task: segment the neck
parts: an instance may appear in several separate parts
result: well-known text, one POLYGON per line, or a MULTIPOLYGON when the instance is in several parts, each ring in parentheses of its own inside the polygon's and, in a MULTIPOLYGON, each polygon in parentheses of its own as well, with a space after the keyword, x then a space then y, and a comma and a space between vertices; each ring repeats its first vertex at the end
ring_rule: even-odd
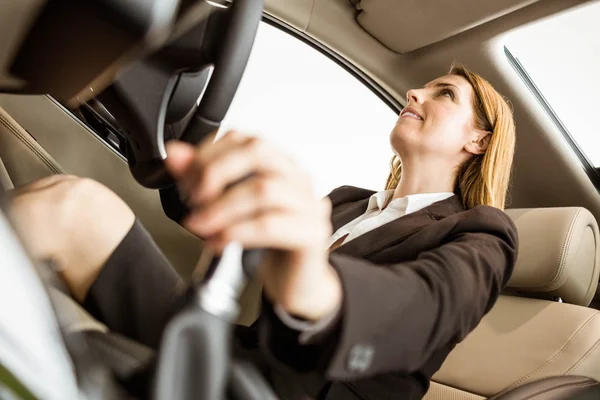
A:
POLYGON ((401 198, 408 195, 429 193, 450 192, 454 192, 454 168, 440 168, 437 164, 436 166, 428 165, 412 165, 403 161, 401 177, 392 199, 401 198), (437 171, 434 173, 431 171, 437 171))

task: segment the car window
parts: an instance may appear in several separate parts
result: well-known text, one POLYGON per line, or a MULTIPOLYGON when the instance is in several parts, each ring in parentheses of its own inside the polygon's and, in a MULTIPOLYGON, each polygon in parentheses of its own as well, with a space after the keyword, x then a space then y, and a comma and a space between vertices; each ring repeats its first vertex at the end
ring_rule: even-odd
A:
POLYGON ((600 19, 600 2, 596 1, 576 7, 563 13, 539 21, 514 32, 507 37, 506 48, 508 56, 551 117, 586 164, 596 168, 600 167, 600 129, 595 121, 599 111, 600 75, 598 68, 600 64, 600 37, 597 32, 600 19))
POLYGON ((261 23, 248 65, 234 100, 222 125, 220 133, 230 129, 235 129, 262 137, 290 154, 313 178, 316 194, 323 196, 336 187, 343 185, 352 185, 378 190, 383 189, 389 170, 389 164, 392 154, 389 143, 389 134, 398 116, 385 102, 354 76, 319 51, 288 33, 266 23, 261 23))

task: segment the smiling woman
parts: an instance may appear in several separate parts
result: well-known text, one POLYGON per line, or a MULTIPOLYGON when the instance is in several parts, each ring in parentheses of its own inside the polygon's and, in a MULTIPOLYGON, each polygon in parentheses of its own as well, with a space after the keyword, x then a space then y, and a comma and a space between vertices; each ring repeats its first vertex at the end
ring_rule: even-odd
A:
POLYGON ((424 171, 439 170, 453 171, 450 181, 434 183, 446 187, 451 192, 459 193, 465 206, 471 208, 481 204, 504 208, 509 183, 515 144, 515 128, 511 110, 507 102, 497 96, 489 83, 463 66, 457 65, 451 68, 449 75, 439 78, 417 90, 412 90, 407 93, 409 104, 402 112, 392 133, 391 140, 395 153, 391 163, 391 169, 385 189, 395 189, 402 180, 402 172, 411 168, 424 171), (420 124, 406 134, 402 128, 405 119, 417 120, 420 124), (435 102, 428 102, 431 108, 425 109, 425 99, 428 96, 439 100, 435 102), (444 125, 457 126, 454 130, 444 129, 444 125), (464 107, 472 102, 474 107, 464 107), (425 130, 430 134, 424 135, 425 130))

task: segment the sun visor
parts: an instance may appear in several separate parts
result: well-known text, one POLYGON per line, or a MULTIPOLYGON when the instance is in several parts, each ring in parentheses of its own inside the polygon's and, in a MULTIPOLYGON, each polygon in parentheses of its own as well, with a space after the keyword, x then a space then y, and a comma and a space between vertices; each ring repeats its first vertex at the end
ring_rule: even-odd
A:
POLYGON ((20 0, 0 3, 0 92, 35 94, 50 94, 65 104, 72 106, 85 102, 111 83, 122 68, 165 44, 178 26, 182 8, 201 3, 205 9, 207 3, 181 0, 20 0))
POLYGON ((349 0, 359 11, 357 21, 359 25, 388 48, 398 53, 406 53, 440 41, 534 3, 539 0, 495 0, 491 1, 477 0, 418 0, 349 0))

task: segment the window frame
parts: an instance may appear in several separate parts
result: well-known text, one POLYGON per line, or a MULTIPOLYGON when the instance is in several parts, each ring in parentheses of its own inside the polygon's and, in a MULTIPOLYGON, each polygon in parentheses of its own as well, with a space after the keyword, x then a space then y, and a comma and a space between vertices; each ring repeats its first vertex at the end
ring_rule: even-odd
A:
POLYGON ((540 105, 556 126, 572 150, 580 161, 582 168, 596 188, 600 191, 600 168, 596 168, 564 124, 559 117, 548 101, 542 93, 517 57, 511 53, 507 46, 504 46, 504 52, 510 64, 529 90, 530 90, 540 105))
POLYGON ((387 91, 361 70, 345 58, 338 53, 301 31, 273 16, 263 12, 262 22, 278 29, 292 36, 306 44, 325 56, 342 68, 365 86, 397 114, 404 108, 402 104, 391 95, 387 91))

